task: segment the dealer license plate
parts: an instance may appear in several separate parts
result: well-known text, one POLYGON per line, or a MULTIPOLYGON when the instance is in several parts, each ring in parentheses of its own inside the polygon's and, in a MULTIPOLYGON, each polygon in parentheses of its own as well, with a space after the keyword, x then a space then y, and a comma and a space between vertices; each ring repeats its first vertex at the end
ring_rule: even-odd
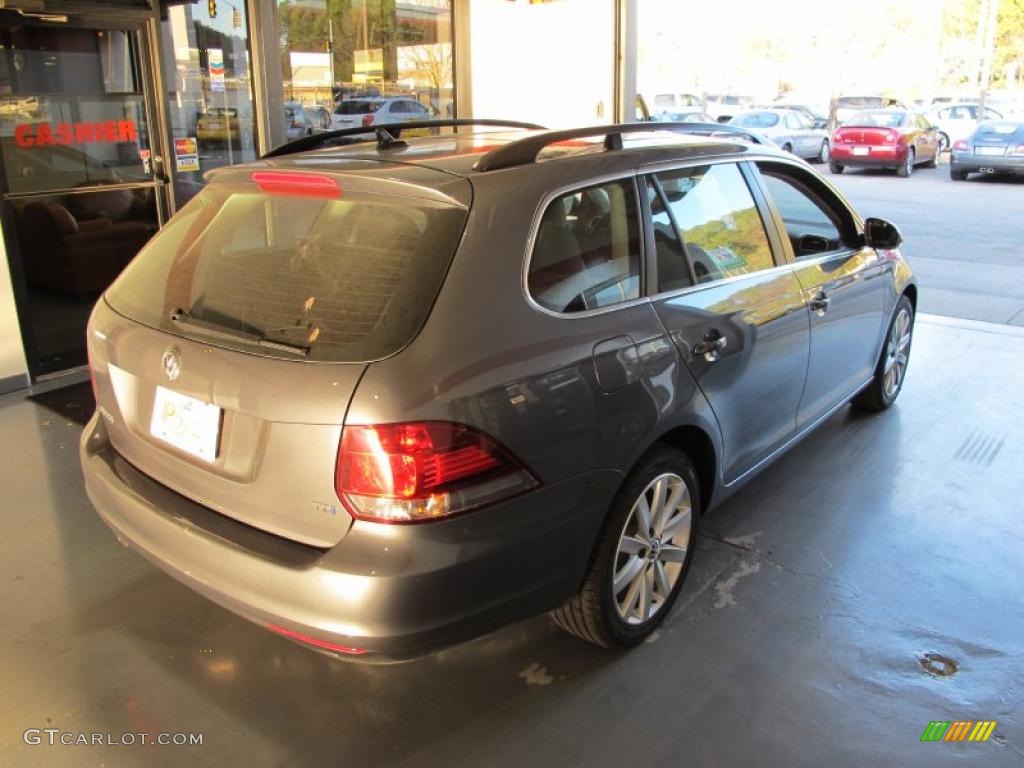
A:
POLYGON ((976 146, 974 149, 974 155, 997 156, 1003 156, 1005 152, 1004 147, 994 147, 976 146))
POLYGON ((854 147, 851 154, 861 156, 868 155, 871 150, 867 147, 854 147))
POLYGON ((153 436, 185 452, 211 463, 216 459, 221 421, 221 408, 157 385, 150 429, 153 436))

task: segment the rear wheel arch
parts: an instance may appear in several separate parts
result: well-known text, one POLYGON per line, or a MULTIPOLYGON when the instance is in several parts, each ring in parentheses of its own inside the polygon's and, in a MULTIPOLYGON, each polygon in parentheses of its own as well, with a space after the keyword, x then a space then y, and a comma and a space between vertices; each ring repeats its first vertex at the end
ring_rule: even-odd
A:
POLYGON ((655 444, 665 444, 684 452, 693 464, 696 471, 700 495, 700 513, 703 514, 709 508, 716 480, 718 465, 716 449, 710 437, 702 428, 690 424, 672 429, 661 436, 655 444))

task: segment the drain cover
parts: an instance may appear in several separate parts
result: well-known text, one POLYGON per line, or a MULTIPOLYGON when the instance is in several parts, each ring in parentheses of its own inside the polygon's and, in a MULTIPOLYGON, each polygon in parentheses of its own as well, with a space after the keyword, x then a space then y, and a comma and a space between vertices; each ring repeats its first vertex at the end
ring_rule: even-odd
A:
POLYGON ((928 652, 923 654, 918 658, 918 662, 923 669, 928 673, 934 676, 940 676, 944 677, 954 675, 958 670, 958 664, 954 659, 938 653, 928 652))

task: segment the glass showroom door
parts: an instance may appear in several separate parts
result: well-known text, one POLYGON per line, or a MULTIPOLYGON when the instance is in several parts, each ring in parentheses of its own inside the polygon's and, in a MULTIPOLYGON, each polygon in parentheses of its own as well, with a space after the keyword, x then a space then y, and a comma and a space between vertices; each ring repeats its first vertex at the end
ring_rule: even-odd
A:
POLYGON ((0 10, 0 182, 4 240, 12 274, 30 373, 36 378, 86 364, 85 329, 91 307, 102 292, 158 229, 167 211, 160 159, 154 143, 157 130, 146 73, 148 62, 142 23, 75 18, 52 23, 0 10))

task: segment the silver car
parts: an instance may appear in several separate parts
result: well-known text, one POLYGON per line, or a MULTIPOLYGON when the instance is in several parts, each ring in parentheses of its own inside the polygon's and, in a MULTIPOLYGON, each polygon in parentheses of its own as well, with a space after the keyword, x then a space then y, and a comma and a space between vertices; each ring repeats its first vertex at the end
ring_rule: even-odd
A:
POLYGON ((830 156, 830 137, 826 126, 814 121, 803 112, 793 109, 772 108, 747 111, 733 117, 728 124, 757 131, 769 137, 785 151, 819 163, 828 163, 830 156))
POLYGON ((80 443, 86 489, 96 509, 117 536, 181 582, 250 620, 310 648, 347 658, 409 657, 548 611, 569 632, 603 646, 634 646, 654 631, 678 597, 693 556, 698 520, 846 403, 877 412, 891 406, 902 388, 910 353, 917 288, 892 223, 860 217, 826 179, 792 156, 770 147, 675 133, 672 124, 635 124, 556 131, 472 130, 455 120, 437 122, 463 133, 402 139, 400 125, 378 126, 365 142, 334 148, 327 143, 361 131, 317 134, 248 165, 222 168, 145 248, 97 303, 87 330, 97 409, 80 443))

